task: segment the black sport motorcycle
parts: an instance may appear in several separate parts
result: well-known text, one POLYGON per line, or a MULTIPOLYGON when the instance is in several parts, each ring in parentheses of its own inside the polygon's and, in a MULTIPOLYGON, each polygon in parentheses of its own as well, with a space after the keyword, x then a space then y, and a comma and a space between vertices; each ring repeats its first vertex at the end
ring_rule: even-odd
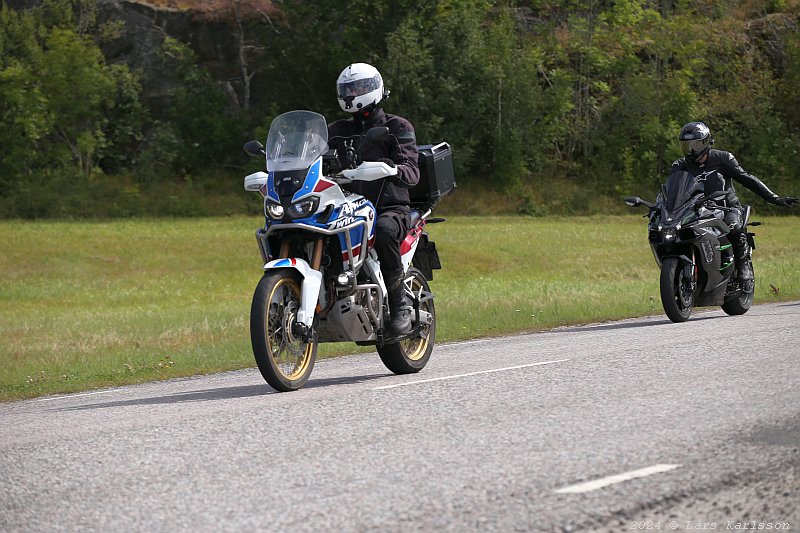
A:
POLYGON ((754 234, 747 232, 747 225, 758 226, 760 222, 749 222, 750 206, 725 207, 724 179, 717 172, 700 174, 696 177, 685 171, 675 171, 668 178, 653 204, 636 196, 624 198, 625 203, 631 207, 644 206, 649 208, 648 238, 656 261, 661 269, 660 282, 660 294, 664 311, 673 322, 685 322, 695 306, 720 306, 728 315, 741 315, 747 312, 752 304, 754 291, 754 282, 744 286, 740 282, 729 237, 730 228, 724 221, 725 211, 740 209, 750 249, 755 250, 754 234))

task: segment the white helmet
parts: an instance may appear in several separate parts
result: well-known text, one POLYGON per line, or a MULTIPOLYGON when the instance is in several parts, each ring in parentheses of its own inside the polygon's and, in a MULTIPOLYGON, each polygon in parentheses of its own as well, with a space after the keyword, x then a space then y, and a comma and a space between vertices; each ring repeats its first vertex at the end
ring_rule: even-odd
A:
POLYGON ((355 113, 372 105, 377 105, 386 95, 381 75, 375 67, 365 63, 354 63, 345 68, 337 78, 337 94, 340 107, 346 112, 355 113))

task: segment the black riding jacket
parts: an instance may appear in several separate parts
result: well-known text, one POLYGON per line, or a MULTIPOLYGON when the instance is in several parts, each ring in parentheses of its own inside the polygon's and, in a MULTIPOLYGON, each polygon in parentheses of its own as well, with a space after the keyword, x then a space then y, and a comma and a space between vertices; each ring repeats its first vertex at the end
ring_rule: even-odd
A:
POLYGON ((739 164, 732 153, 710 148, 706 162, 699 164, 684 157, 677 160, 672 164, 672 171, 679 170, 686 171, 693 175, 698 175, 704 172, 713 171, 719 172, 725 180, 725 189, 728 193, 726 200, 729 206, 741 206, 735 194, 733 181, 737 181, 769 202, 775 204, 779 196, 770 190, 761 180, 745 171, 739 164))
POLYGON ((391 208, 399 208, 407 212, 410 201, 408 189, 419 183, 419 170, 417 164, 418 155, 414 130, 410 122, 402 117, 385 113, 382 108, 377 108, 365 117, 362 113, 355 114, 353 118, 339 120, 328 125, 329 148, 337 150, 340 161, 344 164, 343 158, 346 151, 345 142, 351 140, 357 152, 366 131, 372 127, 385 126, 389 128, 390 136, 385 143, 375 143, 365 147, 360 155, 362 161, 377 161, 383 159, 389 159, 394 162, 398 170, 398 174, 386 180, 378 180, 370 182, 355 182, 348 185, 348 189, 363 195, 371 201, 379 212, 391 208))

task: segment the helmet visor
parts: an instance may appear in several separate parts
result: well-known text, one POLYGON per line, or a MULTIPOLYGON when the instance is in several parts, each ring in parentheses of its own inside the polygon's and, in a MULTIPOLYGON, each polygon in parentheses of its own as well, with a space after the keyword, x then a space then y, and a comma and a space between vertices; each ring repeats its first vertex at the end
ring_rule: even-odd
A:
POLYGON ((703 139, 689 140, 684 140, 680 141, 682 151, 685 156, 694 156, 698 155, 704 151, 709 145, 708 138, 703 139))
POLYGON ((375 77, 356 80, 337 84, 337 94, 340 99, 344 99, 348 97, 357 97, 365 95, 380 88, 382 83, 380 74, 376 74, 375 77))

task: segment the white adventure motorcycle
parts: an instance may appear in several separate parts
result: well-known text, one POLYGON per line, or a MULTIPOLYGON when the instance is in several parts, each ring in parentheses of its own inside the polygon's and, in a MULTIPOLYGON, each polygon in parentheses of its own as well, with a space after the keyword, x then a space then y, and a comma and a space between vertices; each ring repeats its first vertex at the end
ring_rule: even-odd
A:
MULTIPOLYGON (((352 341, 360 345, 375 345, 384 365, 395 374, 416 373, 428 363, 435 341, 436 317, 433 296, 428 284, 434 269, 441 268, 435 245, 424 231, 426 224, 444 220, 428 218, 437 200, 455 187, 450 149, 447 143, 419 148, 422 179, 412 192, 411 228, 401 246, 406 294, 413 307, 411 334, 397 340, 385 336, 388 310, 387 291, 374 248, 376 209, 367 198, 346 190, 349 182, 385 179, 398 171, 382 162, 362 162, 354 168, 339 170, 339 156, 328 149, 326 119, 320 114, 299 110, 279 115, 271 124, 265 148, 257 140, 246 143, 245 150, 251 156, 266 156, 266 170, 245 177, 244 189, 260 192, 264 199, 265 226, 255 232, 264 264, 264 273, 254 293, 250 317, 251 342, 255 359, 264 379, 278 391, 290 391, 303 387, 312 372, 319 342, 352 341)), ((369 129, 361 144, 379 141, 390 135, 386 127, 369 129)), ((354 151, 349 160, 358 161, 354 151)))

